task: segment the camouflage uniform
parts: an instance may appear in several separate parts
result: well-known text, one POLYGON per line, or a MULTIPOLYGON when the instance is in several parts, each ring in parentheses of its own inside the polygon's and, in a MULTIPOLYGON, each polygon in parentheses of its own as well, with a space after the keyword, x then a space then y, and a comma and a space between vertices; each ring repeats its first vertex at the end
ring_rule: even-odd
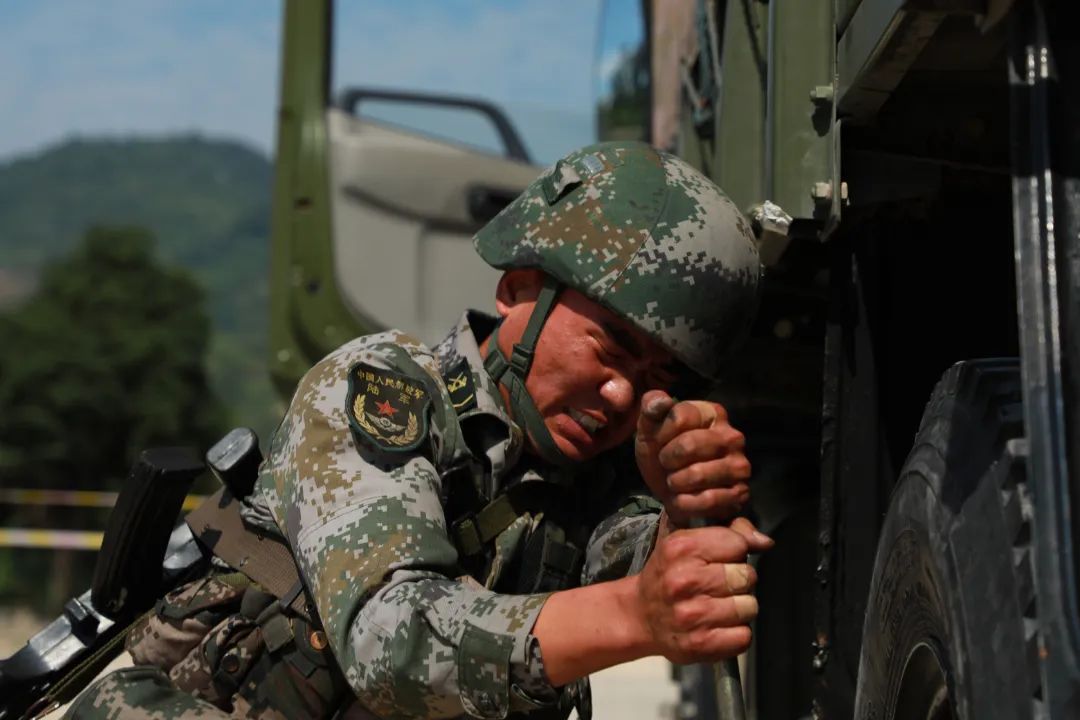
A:
MULTIPOLYGON (((756 307, 760 266, 747 222, 734 206, 709 180, 679 159, 636 143, 607 143, 583 149, 560 160, 476 236, 480 256, 498 268, 539 267, 549 278, 524 335, 508 359, 492 340, 487 358, 481 358, 478 343, 498 330, 492 318, 470 312, 434 350, 397 330, 357 339, 333 352, 304 376, 274 441, 246 518, 284 536, 291 547, 334 657, 359 704, 382 718, 505 717, 510 714, 561 716, 588 695, 585 681, 558 690, 549 686, 532 626, 550 591, 620 577, 642 568, 653 543, 659 506, 646 495, 626 446, 577 467, 561 462, 524 386, 539 330, 561 286, 571 286, 640 327, 699 375, 712 377, 748 326, 756 307), (562 502, 516 513, 480 552, 465 546, 460 523, 485 502, 535 487, 562 489, 562 502), (522 451, 526 429, 546 462, 522 451), (512 409, 504 407, 497 383, 508 387, 512 409), (548 557, 561 558, 562 573, 548 571, 548 557)), ((82 702, 86 717, 141 700, 194 717, 223 708, 274 715, 314 714, 293 700, 274 700, 285 681, 266 691, 264 674, 240 684, 240 704, 202 690, 203 704, 168 695, 171 678, 152 674, 126 682, 107 680, 82 702)), ((197 676, 203 665, 179 663, 197 676)), ((214 643, 204 655, 221 654, 214 643)))
MULTIPOLYGON (((445 477, 473 462, 480 464, 489 494, 516 483, 555 483, 573 490, 576 472, 552 467, 522 454, 522 432, 509 416, 493 381, 484 370, 473 326, 490 331, 494 319, 470 312, 434 350, 396 330, 356 339, 329 355, 306 374, 274 439, 252 505, 266 507, 291 544, 337 661, 359 702, 380 718, 503 717, 519 711, 547 710, 559 717, 588 692, 585 682, 556 690, 546 680, 538 644, 530 631, 548 593, 514 594, 521 556, 545 518, 525 513, 498 535, 477 579, 465 574, 444 513, 445 477), (393 452, 365 444, 349 426, 349 374, 360 364, 418 378, 433 400, 427 440, 412 450, 393 452), (456 412, 446 380, 464 371, 470 373, 468 411, 456 412)), ((591 485, 579 497, 581 521, 589 526, 580 575, 566 586, 617 578, 641 569, 652 544, 659 505, 649 499, 622 457, 613 455, 580 469, 591 485)), ((106 717, 111 707, 172 708, 161 717, 215 717, 222 711, 183 692, 168 692, 170 680, 179 691, 191 691, 214 670, 190 668, 205 661, 188 659, 167 677, 143 667, 109 679, 81 702, 77 717, 106 717)), ((233 712, 242 717, 253 708, 275 718, 273 702, 234 702, 233 712)), ((225 699, 204 693, 200 696, 220 706, 225 699)), ((196 659, 206 656, 205 650, 189 653, 196 659)))
MULTIPOLYGON (((499 535, 483 578, 463 575, 457 549, 450 538, 443 500, 450 489, 443 480, 456 469, 477 460, 489 470, 481 480, 489 497, 513 483, 538 482, 573 483, 573 474, 523 458, 522 433, 508 415, 496 386, 485 371, 472 325, 492 327, 490 319, 470 313, 433 352, 405 334, 390 332, 358 339, 332 353, 304 377, 276 439, 259 484, 276 521, 289 538, 347 680, 363 704, 383 718, 504 717, 507 712, 554 706, 560 697, 546 682, 537 641, 529 634, 547 594, 499 594, 539 519, 525 513, 499 535), (429 447, 396 453, 358 445, 345 405, 349 372, 360 363, 423 378, 434 399, 429 447), (462 398, 471 408, 458 413, 444 379, 460 375, 469 372, 473 399, 462 398)), ((624 575, 642 566, 653 538, 656 514, 627 514, 605 522, 586 547, 583 582, 624 575)))

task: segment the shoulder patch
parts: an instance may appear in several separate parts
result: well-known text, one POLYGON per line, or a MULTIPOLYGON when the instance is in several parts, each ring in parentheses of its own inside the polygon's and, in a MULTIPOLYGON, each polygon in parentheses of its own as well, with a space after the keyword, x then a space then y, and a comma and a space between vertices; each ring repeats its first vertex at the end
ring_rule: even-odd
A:
POLYGON ((451 401, 456 412, 461 414, 477 406, 475 388, 472 373, 467 361, 461 360, 444 375, 444 379, 451 401))
POLYGON ((387 452, 407 452, 415 450, 428 435, 428 413, 431 397, 421 381, 400 373, 361 362, 350 367, 346 411, 353 434, 364 445, 387 452))

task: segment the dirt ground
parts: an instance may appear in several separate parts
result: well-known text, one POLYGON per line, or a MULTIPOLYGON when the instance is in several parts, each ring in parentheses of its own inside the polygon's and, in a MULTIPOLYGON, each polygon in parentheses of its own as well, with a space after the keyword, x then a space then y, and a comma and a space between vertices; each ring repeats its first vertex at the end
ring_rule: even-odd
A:
POLYGON ((20 647, 35 633, 44 626, 45 620, 39 617, 26 608, 0 607, 0 658, 7 657, 20 647))

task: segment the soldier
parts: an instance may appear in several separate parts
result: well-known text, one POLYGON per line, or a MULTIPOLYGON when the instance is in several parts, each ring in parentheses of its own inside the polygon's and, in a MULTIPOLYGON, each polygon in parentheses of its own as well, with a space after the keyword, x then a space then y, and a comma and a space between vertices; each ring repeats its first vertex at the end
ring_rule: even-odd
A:
POLYGON ((747 328, 756 307, 760 267, 749 225, 724 194, 689 164, 639 143, 605 143, 584 148, 559 161, 474 237, 482 259, 504 272, 495 294, 499 320, 472 311, 433 349, 397 330, 355 339, 319 362, 301 381, 242 514, 248 527, 288 540, 301 579, 291 597, 274 598, 237 568, 220 570, 167 596, 128 640, 138 666, 99 681, 71 710, 78 717, 129 715, 137 707, 156 717, 190 716, 327 717, 352 702, 351 716, 384 718, 565 717, 572 705, 588 717, 588 673, 656 653, 679 663, 730 657, 746 649, 757 608, 747 553, 772 545, 746 519, 731 519, 748 498, 749 468, 742 435, 729 424, 722 405, 699 400, 676 401, 669 393, 714 376, 747 328), (680 529, 696 517, 724 518, 728 526, 680 529))

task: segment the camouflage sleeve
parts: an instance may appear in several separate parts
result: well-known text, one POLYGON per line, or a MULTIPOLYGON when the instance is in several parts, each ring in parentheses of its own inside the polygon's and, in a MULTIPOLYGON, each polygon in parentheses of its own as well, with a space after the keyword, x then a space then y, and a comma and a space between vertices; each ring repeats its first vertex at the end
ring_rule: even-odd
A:
POLYGON ((594 530, 586 547, 584 566, 582 570, 581 581, 583 585, 625 577, 640 572, 652 550, 655 541, 658 518, 663 506, 650 496, 633 496, 630 501, 616 512, 601 521, 594 530))
MULTIPOLYGON (((511 679, 536 672, 529 656, 529 634, 547 595, 499 595, 458 574, 456 549, 448 537, 440 496, 441 477, 424 449, 374 457, 355 441, 345 412, 346 376, 353 362, 384 363, 386 358, 350 344, 313 368, 300 383, 262 471, 260 485, 277 522, 289 539, 324 625, 333 650, 353 690, 368 709, 383 718, 505 717, 508 711, 539 708, 511 679)), ((432 359, 414 358, 429 372, 435 372, 432 359)))

